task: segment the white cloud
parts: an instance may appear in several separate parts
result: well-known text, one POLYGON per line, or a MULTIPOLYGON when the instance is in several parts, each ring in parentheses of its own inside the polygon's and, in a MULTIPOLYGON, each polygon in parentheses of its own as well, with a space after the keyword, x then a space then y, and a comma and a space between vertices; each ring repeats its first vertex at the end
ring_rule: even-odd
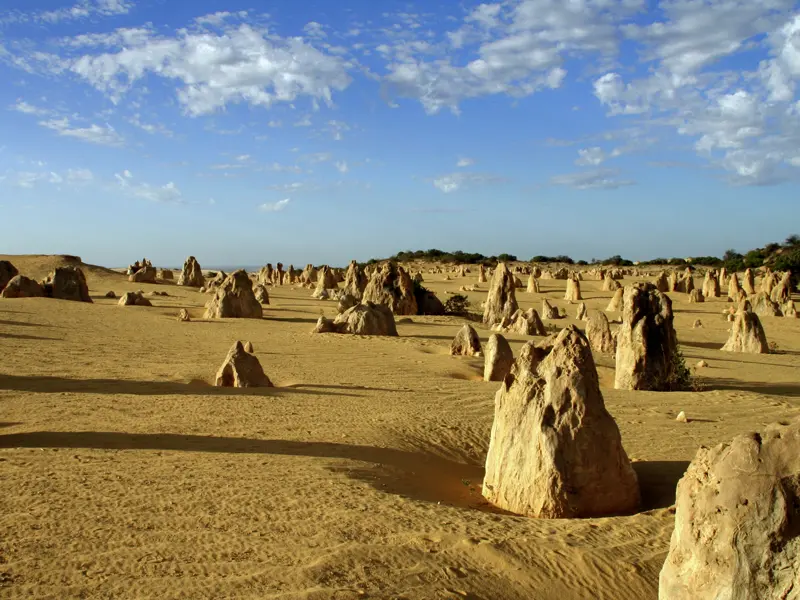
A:
POLYGON ((268 127, 273 128, 278 128, 282 127, 282 121, 278 120, 272 120, 268 122, 268 127))
POLYGON ((10 173, 11 177, 5 176, 12 185, 27 189, 31 189, 42 183, 57 185, 79 186, 87 184, 94 180, 94 175, 89 169, 67 169, 59 172, 54 171, 42 172, 23 171, 14 173, 10 173))
POLYGON ((348 172, 349 171, 349 167, 347 162, 345 161, 337 161, 334 166, 335 166, 338 171, 343 174, 348 172))
POLYGON ((292 125, 295 127, 309 127, 313 124, 309 115, 306 115, 297 121, 292 125))
POLYGON ((432 184, 443 193, 451 193, 476 185, 481 185, 502 183, 506 180, 496 175, 489 174, 471 173, 457 172, 436 177, 432 180, 432 184))
POLYGON ((287 198, 276 202, 270 203, 265 203, 259 206, 259 210, 263 212, 279 212, 284 210, 291 200, 287 198))
POLYGON ((592 147, 590 148, 582 149, 578 150, 579 158, 575 161, 577 165, 584 166, 597 166, 606 161, 608 157, 601 147, 592 147))
POLYGON ((134 3, 124 0, 81 0, 74 5, 54 10, 26 13, 19 11, 10 11, 5 17, 0 18, 0 22, 15 22, 19 23, 30 22, 41 22, 54 24, 62 22, 81 20, 99 16, 107 17, 126 14, 132 9, 134 3))
POLYGON ((475 160, 471 158, 465 157, 460 157, 457 162, 457 167, 459 168, 463 168, 471 166, 475 164, 475 160))
POLYGON ((53 119, 39 122, 41 126, 55 131, 61 136, 73 137, 93 144, 116 147, 123 146, 125 142, 123 138, 109 125, 102 126, 93 124, 85 128, 71 126, 69 119, 65 118, 53 119))
POLYGON ((130 196, 160 203, 175 202, 182 202, 182 193, 173 181, 161 186, 156 186, 146 183, 132 183, 133 178, 130 171, 126 170, 121 174, 115 174, 120 189, 125 193, 130 196))
POLYGON ((142 122, 139 114, 137 113, 128 119, 128 122, 135 126, 152 135, 159 134, 169 137, 173 137, 173 132, 161 124, 156 123, 156 124, 142 122))
POLYGON ((352 81, 347 71, 353 66, 341 57, 325 53, 298 37, 282 38, 264 29, 246 24, 232 25, 223 22, 221 31, 202 29, 198 31, 178 30, 173 37, 153 34, 139 36, 130 44, 120 45, 118 50, 97 54, 90 53, 68 61, 68 68, 116 101, 147 74, 179 82, 177 97, 188 114, 197 115, 213 113, 230 103, 244 102, 253 106, 269 107, 279 102, 290 103, 301 97, 331 104, 333 92, 344 90, 352 81))
POLYGON ((618 171, 607 169, 596 169, 579 172, 553 176, 550 180, 551 185, 561 186, 565 186, 580 190, 599 189, 604 189, 609 190, 632 185, 636 183, 630 180, 618 179, 618 171))
POLYGON ((48 116, 53 114, 52 110, 34 106, 22 100, 18 100, 15 104, 10 107, 11 109, 24 114, 29 114, 39 116, 48 116))
POLYGON ((236 157, 236 160, 240 162, 246 162, 250 161, 251 157, 251 156, 247 154, 243 154, 236 157))

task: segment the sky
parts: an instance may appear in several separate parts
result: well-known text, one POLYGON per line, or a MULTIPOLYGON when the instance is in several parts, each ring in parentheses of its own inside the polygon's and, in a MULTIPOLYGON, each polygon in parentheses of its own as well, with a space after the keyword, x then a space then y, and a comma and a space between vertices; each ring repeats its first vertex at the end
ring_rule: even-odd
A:
POLYGON ((191 253, 204 265, 343 264, 406 250, 434 248, 528 257, 561 254, 587 260, 619 254, 631 259, 720 255, 727 249, 747 250, 800 232, 800 2, 775 0, 509 0, 493 3, 440 0, 195 1, 141 0, 0 0, 0 253, 70 253, 96 264, 120 266, 145 256, 158 265, 179 265, 191 253))

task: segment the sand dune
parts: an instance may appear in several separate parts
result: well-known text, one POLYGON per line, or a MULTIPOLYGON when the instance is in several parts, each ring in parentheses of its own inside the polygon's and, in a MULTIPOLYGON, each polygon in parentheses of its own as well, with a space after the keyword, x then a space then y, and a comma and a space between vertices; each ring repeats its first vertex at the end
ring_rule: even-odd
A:
MULTIPOLYGON (((44 299, 0 300, 0 473, 4 490, 0 502, 0 595, 9 598, 362 598, 580 599, 637 600, 657 598, 658 576, 670 543, 675 485, 699 446, 730 440, 736 434, 800 416, 800 319, 761 318, 767 338, 778 350, 766 356, 720 352, 730 325, 721 317, 725 298, 689 305, 684 294, 672 294, 676 330, 688 366, 704 358, 710 366, 699 371, 702 391, 666 393, 614 391, 614 357, 595 355, 604 395, 640 479, 645 509, 634 516, 578 520, 539 520, 510 515, 486 505, 480 491, 498 384, 482 382, 483 359, 449 357, 449 343, 464 321, 455 317, 418 317, 398 325, 398 339, 309 334, 320 314, 335 316, 336 302, 311 300, 311 290, 273 286, 263 320, 201 320, 207 295, 175 285, 133 284, 114 270, 84 265, 94 304, 44 299), (214 388, 209 383, 234 340, 249 340, 275 388, 252 390, 214 388), (170 296, 150 298, 154 308, 121 307, 103 295, 140 289, 166 291, 170 296), (194 321, 180 324, 174 317, 185 307, 194 321), (674 421, 682 409, 691 422, 674 421)), ((521 308, 540 308, 543 297, 568 311, 559 328, 574 322, 576 306, 563 301, 566 281, 540 280, 540 294, 517 293, 521 308)), ((13 262, 23 274, 41 279, 57 265, 77 263, 66 256, 0 256, 13 262)), ((477 282, 475 273, 465 278, 427 275, 425 285, 440 295, 477 282)), ((582 281, 581 287, 588 310, 603 310, 611 297, 599 281, 582 281)), ((485 299, 487 285, 465 293, 476 307, 485 299)), ((508 335, 515 355, 528 337, 508 335)), ((492 332, 473 322, 484 344, 492 332)))

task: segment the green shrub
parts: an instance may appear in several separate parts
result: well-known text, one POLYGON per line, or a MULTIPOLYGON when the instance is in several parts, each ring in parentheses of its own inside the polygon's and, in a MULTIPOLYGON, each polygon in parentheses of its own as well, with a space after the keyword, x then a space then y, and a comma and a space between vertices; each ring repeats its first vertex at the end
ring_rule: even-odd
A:
POLYGON ((454 294, 445 302, 445 313, 449 315, 463 316, 467 316, 469 313, 470 302, 467 296, 460 294, 454 294))

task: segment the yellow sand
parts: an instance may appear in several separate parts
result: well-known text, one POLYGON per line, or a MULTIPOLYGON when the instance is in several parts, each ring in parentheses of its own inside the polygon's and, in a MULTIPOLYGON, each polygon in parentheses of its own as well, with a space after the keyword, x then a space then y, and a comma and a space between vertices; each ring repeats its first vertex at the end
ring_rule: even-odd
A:
MULTIPOLYGON (((764 356, 721 353, 728 325, 719 313, 728 306, 724 299, 689 305, 684 294, 672 294, 676 328, 689 366, 704 358, 711 366, 700 371, 709 389, 698 394, 613 391, 613 357, 596 356, 606 403, 619 424, 627 452, 635 462, 646 505, 644 512, 630 517, 578 520, 535 520, 493 511, 482 502, 480 486, 498 384, 481 381, 482 360, 449 357, 447 347, 463 321, 453 317, 420 317, 398 325, 399 339, 309 334, 319 314, 335 315, 335 303, 310 299, 311 290, 273 287, 264 319, 178 322, 175 317, 183 306, 198 320, 208 296, 174 285, 133 285, 123 276, 101 268, 85 268, 95 304, 42 299, 0 300, 0 598, 337 598, 444 598, 554 600, 586 599, 657 599, 658 574, 669 546, 675 485, 700 444, 713 444, 800 414, 800 319, 763 318, 764 330, 779 352, 764 356), (234 340, 249 340, 276 389, 249 391, 212 388, 209 383, 234 340), (103 293, 136 290, 168 290, 169 298, 152 297, 153 308, 119 307, 103 293), (688 425, 674 420, 682 409, 692 421, 688 425), (699 317, 704 328, 690 328, 699 317)), ((540 309, 543 296, 563 308, 564 281, 540 281, 542 294, 517 293, 521 306, 540 309)), ((1 257, 10 259, 23 274, 41 277, 62 261, 56 257, 1 257)), ((446 300, 445 291, 476 283, 476 273, 466 278, 426 274, 425 284, 446 300)), ((604 309, 610 297, 595 280, 581 284, 589 309, 604 309)), ((486 284, 468 295, 476 307, 485 297, 486 284)), ((515 353, 526 338, 510 335, 515 353)), ((560 324, 574 323, 574 304, 560 324)), ((483 343, 491 332, 478 326, 483 343)))

